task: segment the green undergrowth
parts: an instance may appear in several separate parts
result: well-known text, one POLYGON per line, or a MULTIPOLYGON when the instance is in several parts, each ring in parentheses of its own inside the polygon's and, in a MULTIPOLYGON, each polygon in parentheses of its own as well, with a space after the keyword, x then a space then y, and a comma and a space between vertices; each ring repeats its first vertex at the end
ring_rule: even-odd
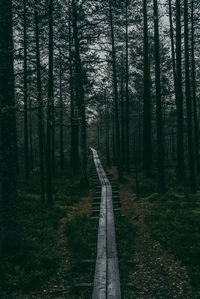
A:
POLYGON ((139 206, 143 208, 145 212, 145 221, 150 230, 152 237, 160 242, 163 248, 164 248, 176 256, 187 268, 192 285, 197 298, 200 293, 200 245, 200 191, 198 191, 196 195, 190 195, 189 201, 185 199, 182 188, 172 183, 174 182, 170 179, 171 184, 170 187, 166 193, 162 195, 156 193, 156 185, 155 180, 151 180, 141 181, 140 187, 142 196, 138 201, 139 206))
MULTIPOLYGON (((69 285, 71 285, 71 298, 78 298, 87 299, 92 297, 92 286, 81 286, 80 283, 93 283, 97 250, 96 248, 98 235, 98 218, 94 219, 86 215, 78 215, 66 223, 66 231, 67 243, 70 253, 70 265, 65 276, 69 278, 69 285)), ((117 246, 119 262, 120 279, 122 286, 122 298, 133 298, 134 290, 131 288, 124 285, 129 282, 129 275, 134 269, 133 257, 134 253, 135 235, 135 230, 130 217, 115 217, 116 237, 117 246)))
POLYGON ((115 217, 116 237, 119 265, 119 270, 120 276, 121 290, 122 298, 130 299, 134 298, 134 288, 126 285, 129 283, 131 283, 130 279, 130 275, 134 270, 135 266, 133 258, 134 258, 135 242, 136 233, 136 229, 132 222, 131 217, 115 217))
POLYGON ((92 298, 92 287, 78 286, 79 284, 84 283, 93 283, 95 266, 96 254, 96 247, 98 231, 98 219, 92 219, 86 215, 77 215, 67 222, 65 231, 67 239, 67 244, 70 254, 70 265, 66 274, 69 279, 69 284, 71 287, 71 298, 92 298))
POLYGON ((37 173, 34 173, 29 181, 19 180, 18 214, 21 240, 19 248, 13 254, 0 256, 0 298, 16 298, 21 294, 39 289, 56 271, 60 264, 60 260, 56 238, 58 229, 60 225, 60 220, 65 217, 70 206, 78 202, 81 194, 78 182, 72 182, 67 178, 67 174, 59 174, 54 181, 54 202, 53 207, 49 208, 47 204, 42 204, 39 195, 39 179, 37 173))

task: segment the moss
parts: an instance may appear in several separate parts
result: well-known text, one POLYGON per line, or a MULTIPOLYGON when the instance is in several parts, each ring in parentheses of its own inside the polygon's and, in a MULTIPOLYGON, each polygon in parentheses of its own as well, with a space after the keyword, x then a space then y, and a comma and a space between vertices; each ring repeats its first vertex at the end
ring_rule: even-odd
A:
POLYGON ((148 196, 143 198, 145 200, 151 202, 155 202, 153 201, 159 200, 160 196, 158 193, 153 193, 148 196))
POLYGON ((200 242, 200 203, 199 199, 200 191, 198 191, 196 195, 190 195, 190 202, 186 201, 183 194, 176 189, 172 189, 162 195, 155 193, 141 199, 138 203, 145 211, 145 220, 150 230, 152 237, 160 242, 163 247, 173 253, 187 267, 195 292, 199 292, 200 266, 200 262, 199 258, 200 254, 199 246, 200 242))
POLYGON ((54 206, 50 209, 41 204, 39 193, 39 182, 37 176, 33 176, 28 182, 26 181, 20 180, 19 185, 19 215, 21 234, 21 244, 17 251, 11 255, 5 255, 0 257, 0 298, 18 298, 20 293, 29 292, 37 289, 56 272, 60 264, 60 256, 58 246, 55 238, 60 224, 60 219, 66 218, 66 214, 70 205, 79 201, 79 197, 80 191, 77 187, 72 196, 67 192, 63 192, 63 185, 67 189, 71 182, 65 178, 67 177, 63 175, 56 178, 54 182, 55 185, 54 206))

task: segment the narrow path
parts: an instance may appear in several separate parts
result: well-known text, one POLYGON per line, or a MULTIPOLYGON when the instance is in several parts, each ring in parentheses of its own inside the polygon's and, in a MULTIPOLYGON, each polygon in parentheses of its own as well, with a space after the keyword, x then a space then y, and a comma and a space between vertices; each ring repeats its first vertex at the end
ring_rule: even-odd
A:
POLYGON ((91 148, 98 177, 101 184, 101 200, 100 209, 99 226, 98 233, 97 254, 95 272, 93 292, 92 298, 95 299, 113 299, 121 299, 120 281, 117 251, 116 247, 115 228, 113 207, 112 196, 112 188, 110 183, 102 166, 97 153, 95 149, 91 148))

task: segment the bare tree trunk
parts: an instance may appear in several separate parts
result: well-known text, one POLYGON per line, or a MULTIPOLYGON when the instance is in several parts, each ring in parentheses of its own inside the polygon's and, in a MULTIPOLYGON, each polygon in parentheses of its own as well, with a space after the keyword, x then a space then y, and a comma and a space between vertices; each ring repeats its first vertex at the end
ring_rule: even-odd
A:
POLYGON ((182 80, 182 59, 181 55, 182 51, 181 42, 181 13, 180 0, 176 0, 176 86, 177 90, 176 95, 176 100, 177 122, 177 157, 178 161, 177 166, 177 178, 183 183, 185 183, 185 166, 184 152, 184 148, 183 121, 183 101, 182 80))
POLYGON ((63 140, 63 105, 62 84, 62 65, 61 54, 61 50, 59 50, 60 66, 59 74, 60 78, 60 105, 59 109, 60 113, 60 167, 62 171, 64 168, 64 157, 63 140))
POLYGON ((116 140, 116 161, 118 172, 118 176, 120 180, 122 176, 121 158, 120 155, 121 154, 120 147, 120 135, 119 120, 118 101, 118 94, 117 79, 116 62, 116 58, 114 32, 113 21, 112 4, 111 0, 109 0, 109 6, 110 26, 111 39, 112 47, 112 59, 113 75, 114 95, 114 104, 115 120, 116 140))
POLYGON ((141 166, 142 154, 142 138, 141 134, 142 136, 141 131, 142 131, 141 128, 141 105, 139 100, 138 107, 138 144, 139 142, 138 147, 138 170, 140 171, 141 166))
POLYGON ((74 87, 75 86, 74 82, 73 65, 72 60, 73 62, 72 44, 71 23, 71 14, 69 14, 69 62, 70 82, 70 93, 71 123, 71 166, 74 174, 78 174, 80 166, 79 155, 79 128, 78 115, 76 115, 78 111, 78 104, 75 100, 75 96, 74 87))
POLYGON ((34 165, 33 158, 33 145, 32 130, 32 101, 30 95, 29 96, 29 139, 30 155, 30 170, 33 170, 33 163, 34 165))
POLYGON ((171 46, 172 60, 173 72, 174 82, 175 96, 176 94, 176 89, 177 91, 176 82, 176 69, 175 54, 174 39, 173 24, 172 13, 171 0, 167 0, 169 1, 169 14, 170 28, 170 32, 171 46))
POLYGON ((54 166, 52 163, 54 159, 54 148, 51 147, 55 145, 53 140, 54 136, 54 132, 52 126, 53 121, 54 123, 53 114, 54 116, 53 93, 53 0, 49 0, 48 12, 49 24, 49 61, 48 82, 48 92, 47 113, 47 123, 46 144, 46 164, 47 174, 46 172, 47 179, 46 186, 47 198, 49 205, 51 205, 53 200, 52 195, 52 174, 54 166))
MULTIPOLYGON (((121 122, 121 161, 123 165, 125 161, 125 153, 126 155, 125 148, 125 118, 124 99, 124 84, 123 71, 121 74, 121 86, 120 91, 121 95, 120 98, 121 122)), ((127 115, 126 116, 127 118, 127 115)))
POLYGON ((191 92, 190 83, 189 54, 189 46, 188 41, 189 43, 188 32, 188 0, 184 0, 184 35, 185 55, 185 95, 186 101, 187 121, 187 126, 188 146, 189 165, 189 169, 190 185, 191 191, 196 193, 196 180, 195 168, 194 149, 193 140, 192 119, 192 109, 191 92))
POLYGON ((112 111, 112 144, 113 160, 113 165, 116 165, 116 144, 115 139, 116 141, 115 136, 115 117, 114 110, 114 106, 113 104, 112 111))
POLYGON ((144 115, 143 120, 144 120, 143 127, 143 165, 145 173, 147 177, 151 176, 152 170, 152 146, 151 125, 151 103, 150 86, 149 77, 150 79, 149 68, 149 56, 148 35, 147 10, 147 0, 143 0, 143 16, 144 26, 143 33, 144 37, 143 54, 143 62, 144 66, 143 70, 143 74, 144 96, 144 103, 143 107, 144 111, 143 110, 144 115))
POLYGON ((80 44, 78 35, 77 18, 77 10, 75 1, 74 0, 72 1, 73 19, 73 29, 75 48, 75 57, 76 79, 76 84, 77 90, 76 95, 78 103, 78 107, 80 112, 81 122, 81 184, 84 188, 85 187, 89 186, 88 185, 87 162, 87 150, 86 129, 86 117, 85 106, 85 102, 84 98, 85 98, 84 92, 83 79, 82 70, 82 66, 80 54, 80 44))
POLYGON ((23 0, 23 23, 24 49, 24 66, 23 64, 24 72, 24 142, 25 166, 25 176, 27 180, 30 176, 29 157, 28 135, 28 108, 27 101, 28 97, 27 86, 27 6, 27 1, 25 0, 23 0))
POLYGON ((40 61, 40 54, 39 33, 39 29, 38 24, 39 26, 38 15, 38 0, 35 0, 34 14, 35 18, 35 29, 36 49, 36 57, 37 77, 37 93, 38 113, 38 123, 39 143, 39 150, 40 170, 40 194, 42 202, 44 202, 45 197, 44 168, 44 138, 43 117, 43 106, 42 99, 41 78, 41 74, 40 70, 41 66, 40 61))
POLYGON ((17 193, 17 178, 16 159, 17 155, 16 148, 17 141, 16 136, 16 125, 15 104, 14 81, 14 62, 13 51, 14 53, 13 43, 12 0, 0 0, 0 22, 1 26, 0 33, 0 47, 1 51, 0 58, 0 64, 1 68, 0 77, 0 130, 0 202, 0 251, 7 253, 11 250, 15 250, 19 244, 19 229, 17 217, 18 196, 17 193))
POLYGON ((110 122, 109 115, 110 117, 108 103, 106 106, 105 116, 106 126, 105 131, 106 129, 106 155, 107 165, 109 168, 110 164, 110 122))
POLYGON ((125 19, 126 25, 125 24, 126 30, 126 34, 125 32, 126 40, 126 169, 129 173, 130 169, 130 154, 129 129, 129 46, 128 27, 128 0, 126 0, 126 15, 125 19))
POLYGON ((191 46, 192 66, 192 70, 191 68, 192 76, 192 88, 193 106, 194 124, 194 128, 195 148, 195 155, 197 167, 196 168, 199 175, 200 172, 200 167, 199 148, 199 130, 198 123, 197 106, 196 87, 196 77, 195 58, 194 51, 195 47, 194 30, 194 0, 192 0, 191 3, 191 46))
POLYGON ((154 36, 155 58, 155 74, 156 96, 156 114, 157 136, 157 149, 158 157, 157 161, 158 165, 157 164, 158 170, 158 184, 159 190, 160 192, 164 192, 165 188, 164 167, 164 156, 163 135, 163 129, 162 108, 161 90, 160 73, 160 50, 159 31, 158 10, 157 0, 154 0, 154 36))

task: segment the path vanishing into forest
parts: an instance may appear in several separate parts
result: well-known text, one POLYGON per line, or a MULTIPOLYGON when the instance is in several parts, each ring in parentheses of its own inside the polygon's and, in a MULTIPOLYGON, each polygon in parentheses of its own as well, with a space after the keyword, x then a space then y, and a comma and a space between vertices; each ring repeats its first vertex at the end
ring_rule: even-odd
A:
MULTIPOLYGON (((121 298, 127 299, 140 298, 193 298, 189 279, 186 268, 171 254, 167 252, 162 248, 160 243, 152 238, 146 225, 144 220, 145 216, 145 212, 138 204, 133 193, 133 187, 134 181, 129 176, 125 176, 126 184, 120 184, 120 191, 121 211, 124 216, 132 221, 136 230, 135 249, 129 252, 130 259, 134 261, 132 268, 127 280, 132 286, 128 297, 123 298, 123 291, 121 295, 119 264, 117 253, 117 246, 115 236, 115 227, 113 202, 112 189, 109 179, 104 170, 95 149, 91 149, 93 154, 94 163, 96 169, 93 173, 93 183, 101 188, 97 250, 94 280, 90 282, 91 294, 91 299, 106 298, 116 299, 121 298)), ((34 293, 23 297, 23 299, 36 298, 58 298, 62 299, 67 298, 78 298, 72 295, 70 289, 69 280, 65 273, 69 267, 70 259, 68 250, 67 239, 64 233, 65 226, 62 222, 58 232, 57 241, 60 249, 62 261, 61 266, 53 278, 43 287, 39 293, 34 293)), ((88 214, 92 198, 83 198, 80 203, 76 207, 76 213, 84 213, 88 214)), ((113 179, 117 179, 117 175, 116 168, 110 169, 113 179)))
POLYGON ((143 1, 42 0, 0 0, 0 214, 0 299, 134 299, 173 298, 200 299, 200 96, 200 58, 199 54, 200 36, 200 1, 191 0, 143 1))
POLYGON ((96 262, 94 283, 93 294, 92 299, 104 299, 108 298, 119 299, 121 298, 120 283, 117 250, 116 245, 115 226, 112 197, 112 187, 108 179, 100 161, 97 153, 95 149, 91 148, 92 151, 98 179, 99 179, 101 186, 101 199, 99 221, 98 237, 97 252, 97 257, 96 262))

